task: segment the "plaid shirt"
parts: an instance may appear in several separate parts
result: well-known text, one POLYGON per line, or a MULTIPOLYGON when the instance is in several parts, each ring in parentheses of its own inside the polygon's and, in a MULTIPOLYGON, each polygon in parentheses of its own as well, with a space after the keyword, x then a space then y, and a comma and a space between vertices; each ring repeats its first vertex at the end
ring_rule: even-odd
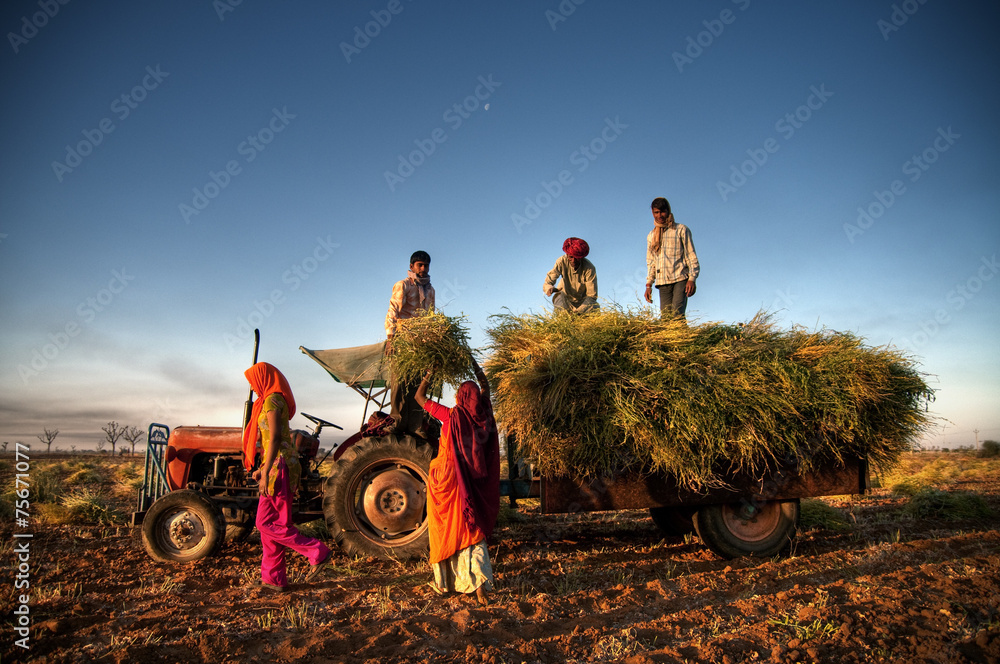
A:
POLYGON ((694 281, 699 275, 700 267, 689 229, 685 225, 674 222, 662 230, 660 251, 654 254, 651 248, 654 230, 647 235, 647 285, 666 285, 688 280, 694 281))
POLYGON ((420 286, 411 279, 407 278, 398 282, 394 285, 385 322, 385 329, 387 337, 395 334, 397 321, 415 316, 418 309, 425 309, 433 312, 435 305, 435 291, 432 285, 428 284, 424 287, 425 300, 422 307, 420 301, 420 286))

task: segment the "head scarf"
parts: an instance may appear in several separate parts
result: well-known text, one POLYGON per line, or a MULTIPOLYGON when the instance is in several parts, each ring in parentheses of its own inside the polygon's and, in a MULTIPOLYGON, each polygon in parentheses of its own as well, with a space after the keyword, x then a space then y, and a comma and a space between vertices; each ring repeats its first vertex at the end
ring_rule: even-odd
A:
POLYGON ((575 237, 570 237, 565 240, 563 246, 564 253, 574 258, 581 259, 586 257, 589 253, 589 246, 586 241, 575 237))
POLYGON ((418 298, 417 309, 427 309, 426 303, 427 297, 426 287, 430 284, 430 278, 429 274, 423 277, 418 276, 411 268, 408 271, 407 279, 412 283, 416 285, 418 293, 418 298))
POLYGON ((669 203, 665 198, 656 198, 650 208, 657 209, 661 209, 665 208, 667 212, 667 216, 664 222, 659 223, 654 216, 654 224, 653 235, 650 243, 650 247, 654 254, 660 251, 663 230, 669 228, 674 222, 674 218, 671 211, 669 203), (659 205, 656 204, 661 201, 659 205))
POLYGON ((272 393, 280 393, 287 404, 290 418, 295 415, 296 409, 295 401, 287 380, 277 368, 267 362, 259 362, 245 371, 245 375, 250 385, 257 397, 253 404, 251 418, 243 432, 244 467, 248 470, 252 469, 256 454, 256 444, 259 437, 258 421, 261 414, 265 398, 272 393))
POLYGON ((499 510, 499 479, 500 471, 498 431, 489 398, 483 395, 478 385, 472 381, 464 381, 456 392, 456 405, 449 413, 449 437, 455 448, 459 471, 466 489, 466 503, 461 510, 468 526, 476 526, 487 537, 491 536, 499 510))

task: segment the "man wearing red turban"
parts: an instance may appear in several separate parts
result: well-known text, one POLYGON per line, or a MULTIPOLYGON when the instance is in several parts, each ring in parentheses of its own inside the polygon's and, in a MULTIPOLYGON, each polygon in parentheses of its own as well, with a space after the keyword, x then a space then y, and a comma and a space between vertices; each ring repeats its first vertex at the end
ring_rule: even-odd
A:
POLYGON ((596 268, 586 257, 589 253, 589 246, 583 239, 571 237, 566 239, 563 245, 564 255, 557 260, 552 270, 547 273, 543 288, 545 296, 552 296, 552 302, 555 309, 560 309, 576 313, 584 313, 598 308, 597 299, 598 294, 596 268), (560 287, 555 286, 561 277, 562 281, 560 287))

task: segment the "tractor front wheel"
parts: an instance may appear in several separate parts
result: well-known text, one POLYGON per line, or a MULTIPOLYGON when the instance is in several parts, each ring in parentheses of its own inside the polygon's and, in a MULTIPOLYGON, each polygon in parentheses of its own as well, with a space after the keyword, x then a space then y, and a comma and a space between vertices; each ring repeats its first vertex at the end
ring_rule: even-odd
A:
POLYGON ((427 528, 427 483, 432 450, 429 444, 420 444, 410 436, 399 437, 390 435, 382 437, 365 438, 351 446, 336 462, 333 470, 325 485, 323 509, 329 531, 342 549, 350 555, 373 556, 385 559, 411 559, 426 555, 429 547, 427 528))
POLYGON ((226 529, 226 521, 219 506, 200 492, 185 489, 168 493, 154 502, 143 519, 142 528, 142 539, 145 550, 154 559, 161 562, 189 562, 199 560, 216 553, 224 541, 226 529))

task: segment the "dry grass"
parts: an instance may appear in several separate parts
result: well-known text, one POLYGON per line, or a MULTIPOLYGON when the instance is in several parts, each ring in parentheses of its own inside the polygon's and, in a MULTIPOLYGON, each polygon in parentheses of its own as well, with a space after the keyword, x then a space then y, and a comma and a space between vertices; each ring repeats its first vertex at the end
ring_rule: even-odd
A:
POLYGON ((866 455, 876 466, 892 467, 930 424, 925 405, 933 396, 911 358, 892 348, 869 348, 855 335, 831 331, 777 330, 763 314, 744 324, 688 324, 682 319, 661 320, 644 311, 609 310, 587 315, 494 315, 487 370, 494 388, 496 414, 500 424, 516 437, 520 452, 531 459, 545 475, 585 476, 635 469, 667 472, 693 488, 718 484, 729 471, 763 472, 778 460, 796 460, 805 470, 825 460, 866 455))

